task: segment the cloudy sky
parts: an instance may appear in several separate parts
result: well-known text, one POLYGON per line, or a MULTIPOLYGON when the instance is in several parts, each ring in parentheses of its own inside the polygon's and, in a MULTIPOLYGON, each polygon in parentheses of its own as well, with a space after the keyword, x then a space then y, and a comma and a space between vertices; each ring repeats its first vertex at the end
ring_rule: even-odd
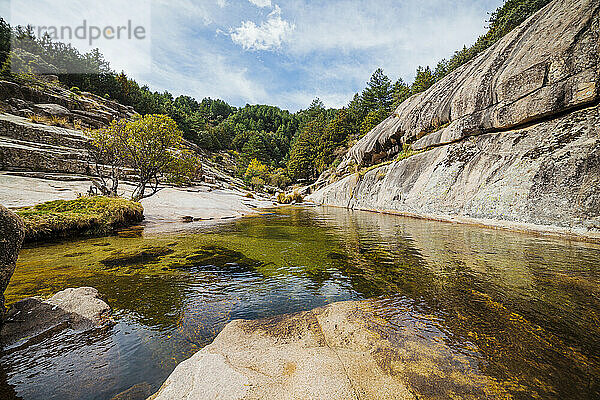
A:
MULTIPOLYGON (((274 104, 292 110, 305 107, 317 96, 327 105, 337 107, 347 104, 355 92, 361 90, 374 70, 380 66, 394 80, 400 77, 410 82, 418 65, 434 65, 440 58, 452 56, 453 51, 471 43, 484 31, 488 12, 498 7, 503 0, 222 0, 152 0, 151 7, 150 47, 152 56, 149 69, 138 69, 142 56, 129 49, 124 54, 107 48, 104 52, 115 69, 130 71, 135 78, 155 90, 167 90, 175 94, 188 94, 199 99, 206 97, 221 98, 236 106, 252 103, 274 104)), ((15 0, 29 17, 36 9, 45 19, 49 13, 40 11, 43 0, 15 0), (27 11, 26 1, 32 1, 32 9, 27 11)), ((134 2, 120 2, 113 10, 119 10, 120 15, 137 14, 134 2), (131 4, 129 9, 123 10, 124 4, 131 4)), ((52 10, 70 9, 71 0, 49 2, 52 10), (65 2, 64 8, 56 5, 65 2)), ((111 9, 102 1, 104 10, 111 9)))

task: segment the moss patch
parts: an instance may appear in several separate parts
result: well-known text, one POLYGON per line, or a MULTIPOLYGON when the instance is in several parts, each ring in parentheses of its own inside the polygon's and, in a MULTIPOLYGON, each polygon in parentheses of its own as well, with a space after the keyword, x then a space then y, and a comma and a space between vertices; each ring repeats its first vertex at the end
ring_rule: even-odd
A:
POLYGON ((98 197, 82 197, 75 200, 58 200, 40 204, 32 207, 21 208, 14 211, 23 219, 26 228, 25 241, 29 242, 54 239, 82 235, 104 235, 113 232, 116 228, 125 227, 143 220, 143 207, 138 203, 119 198, 98 197))
POLYGON ((100 261, 103 265, 111 267, 138 264, 144 264, 158 261, 162 256, 173 253, 173 250, 165 246, 166 247, 146 247, 139 251, 125 251, 119 250, 114 252, 108 257, 100 261))

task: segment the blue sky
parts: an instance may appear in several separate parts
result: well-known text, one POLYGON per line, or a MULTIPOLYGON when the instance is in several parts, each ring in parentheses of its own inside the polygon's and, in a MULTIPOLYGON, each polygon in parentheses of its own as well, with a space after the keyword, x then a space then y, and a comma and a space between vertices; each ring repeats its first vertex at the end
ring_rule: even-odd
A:
MULTIPOLYGON (((380 66, 393 81, 399 77, 411 82, 417 65, 433 65, 442 58, 451 56, 453 51, 470 44, 484 31, 488 13, 500 5, 503 0, 370 0, 329 0, 323 1, 292 0, 151 0, 151 70, 135 72, 136 54, 129 50, 126 55, 106 51, 108 59, 116 70, 134 71, 133 78, 159 91, 167 90, 176 95, 186 94, 200 99, 204 97, 221 98, 233 105, 242 106, 247 103, 273 104, 293 111, 305 107, 317 96, 328 106, 339 107, 347 104, 355 92, 362 90, 374 70, 380 66)), ((49 3, 54 10, 69 9, 69 0, 55 0, 49 3), (64 8, 56 5, 64 2, 64 8)), ((27 16, 45 0, 37 0, 27 16)), ((123 12, 120 5, 119 12, 137 13, 135 7, 123 12)))

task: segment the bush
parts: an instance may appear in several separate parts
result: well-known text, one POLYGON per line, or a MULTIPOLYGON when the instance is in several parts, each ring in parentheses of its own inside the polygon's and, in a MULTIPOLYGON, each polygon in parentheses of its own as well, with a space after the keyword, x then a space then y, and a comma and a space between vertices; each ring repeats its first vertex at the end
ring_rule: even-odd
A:
POLYGON ((67 128, 71 126, 68 119, 64 117, 60 117, 54 116, 48 117, 34 114, 29 117, 29 120, 35 123, 43 124, 52 126, 67 127, 67 128))
POLYGON ((303 202, 303 198, 299 193, 298 191, 295 191, 291 194, 287 195, 283 192, 280 192, 277 197, 277 202, 281 204, 284 204, 299 203, 303 202))
POLYGON ((40 204, 32 207, 26 207, 15 210, 16 214, 25 222, 25 241, 31 241, 44 240, 60 238, 76 235, 103 235, 111 233, 114 229, 127 226, 143 220, 143 207, 139 203, 119 198, 97 197, 82 197, 75 200, 58 200, 40 204))
POLYGON ((167 180, 168 182, 177 186, 189 186, 196 180, 201 177, 203 172, 200 160, 195 154, 190 151, 181 151, 172 161, 172 163, 167 174, 167 180))
POLYGON ((283 168, 277 168, 270 176, 270 182, 272 186, 278 187, 282 189, 286 187, 291 183, 291 179, 288 175, 286 170, 283 168))
POLYGON ((254 158, 249 164, 245 172, 244 177, 244 181, 248 184, 255 189, 263 187, 266 183, 269 178, 269 167, 258 160, 254 158))

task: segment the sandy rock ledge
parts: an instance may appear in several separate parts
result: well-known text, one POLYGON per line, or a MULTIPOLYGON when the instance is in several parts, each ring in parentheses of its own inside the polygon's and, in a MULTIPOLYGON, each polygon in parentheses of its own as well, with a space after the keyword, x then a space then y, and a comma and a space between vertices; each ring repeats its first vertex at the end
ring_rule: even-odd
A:
POLYGON ((151 400, 192 399, 354 399, 416 399, 433 393, 440 398, 504 398, 506 394, 496 381, 480 373, 475 364, 454 353, 443 343, 428 341, 408 326, 398 326, 379 316, 374 303, 369 301, 335 303, 315 310, 255 321, 237 320, 230 322, 212 343, 178 366, 151 400))

